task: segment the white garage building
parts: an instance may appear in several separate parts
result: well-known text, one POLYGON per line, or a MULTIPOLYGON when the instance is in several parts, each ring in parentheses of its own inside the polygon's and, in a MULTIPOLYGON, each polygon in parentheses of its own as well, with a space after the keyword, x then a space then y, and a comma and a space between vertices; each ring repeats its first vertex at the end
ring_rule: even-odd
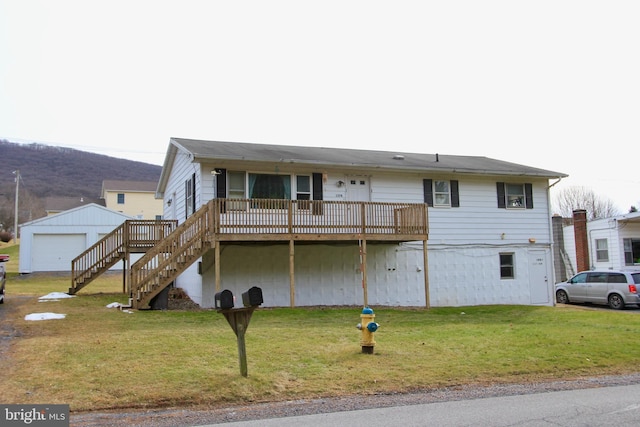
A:
POLYGON ((107 234, 131 217, 96 204, 89 204, 22 224, 20 228, 20 249, 19 272, 24 273, 47 271, 70 271, 72 260, 107 234))

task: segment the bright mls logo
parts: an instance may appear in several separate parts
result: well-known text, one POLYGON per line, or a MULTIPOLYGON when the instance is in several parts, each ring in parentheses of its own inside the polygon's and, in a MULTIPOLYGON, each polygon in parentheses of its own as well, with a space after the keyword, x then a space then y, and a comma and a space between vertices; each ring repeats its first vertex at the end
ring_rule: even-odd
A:
POLYGON ((0 405, 0 425, 9 427, 12 426, 26 426, 67 427, 69 426, 69 405, 0 405))

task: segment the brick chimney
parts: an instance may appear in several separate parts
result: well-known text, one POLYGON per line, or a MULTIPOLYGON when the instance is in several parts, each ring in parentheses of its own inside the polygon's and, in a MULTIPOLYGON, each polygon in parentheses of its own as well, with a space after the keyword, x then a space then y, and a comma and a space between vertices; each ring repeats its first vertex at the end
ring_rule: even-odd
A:
POLYGON ((587 221, 586 210, 581 209, 573 210, 573 215, 574 231, 576 251, 577 271, 584 271, 590 269, 589 244, 587 229, 587 221))

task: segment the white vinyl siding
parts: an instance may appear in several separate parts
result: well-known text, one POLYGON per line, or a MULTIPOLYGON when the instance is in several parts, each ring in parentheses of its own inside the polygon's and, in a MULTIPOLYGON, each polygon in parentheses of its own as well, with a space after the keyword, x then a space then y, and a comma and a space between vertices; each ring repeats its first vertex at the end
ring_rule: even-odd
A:
MULTIPOLYGON (((553 282, 553 268, 551 260, 551 215, 548 205, 548 180, 528 177, 521 181, 513 180, 513 184, 531 184, 533 209, 499 209, 496 205, 496 183, 505 177, 444 174, 431 177, 434 181, 457 181, 460 208, 429 208, 429 277, 431 302, 434 306, 491 304, 531 304, 533 299, 528 275, 530 252, 534 247, 546 255, 550 287, 553 282), (513 253, 515 276, 506 286, 500 275, 500 253, 513 253), (536 242, 533 247, 530 238, 536 242)), ((215 177, 210 171, 219 167, 225 169, 227 197, 232 197, 231 190, 236 188, 246 198, 247 185, 246 174, 268 174, 277 169, 277 174, 291 176, 291 198, 298 195, 297 177, 321 174, 322 199, 326 202, 347 200, 347 186, 338 184, 360 173, 370 182, 370 198, 372 202, 393 202, 424 203, 423 173, 403 173, 384 171, 355 171, 335 168, 329 171, 291 164, 263 165, 227 162, 198 166, 203 181, 195 194, 205 203, 215 195, 215 177), (246 180, 237 187, 230 182, 234 171, 242 172, 246 180)), ((295 305, 362 305, 362 277, 359 273, 358 246, 310 245, 295 245, 295 305)), ((369 303, 385 305, 424 305, 424 269, 421 243, 409 243, 369 245, 367 254, 369 303)), ((266 306, 289 306, 288 245, 274 245, 267 248, 228 246, 222 252, 221 264, 224 286, 238 295, 245 291, 248 283, 262 288, 266 306)), ((184 288, 196 302, 213 305, 214 281, 211 268, 200 275, 194 266, 178 279, 176 285, 184 288)), ((177 156, 171 181, 186 179, 193 170, 193 163, 178 163, 181 156, 177 156)))

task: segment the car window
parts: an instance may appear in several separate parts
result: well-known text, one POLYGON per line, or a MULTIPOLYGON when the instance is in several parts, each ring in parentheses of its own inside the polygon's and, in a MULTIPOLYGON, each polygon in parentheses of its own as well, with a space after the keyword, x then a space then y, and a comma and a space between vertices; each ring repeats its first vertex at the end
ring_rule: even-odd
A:
POLYGON ((640 284, 640 273, 633 273, 631 275, 633 279, 635 284, 640 284))
POLYGON ((594 283, 607 283, 608 273, 592 272, 593 273, 588 273, 588 277, 587 282, 594 283))
POLYGON ((611 283, 625 283, 628 281, 627 280, 624 274, 620 273, 607 273, 608 277, 608 282, 611 283))
POLYGON ((585 283, 587 278, 587 273, 582 273, 575 275, 570 281, 570 283, 574 284, 579 283, 585 283))

